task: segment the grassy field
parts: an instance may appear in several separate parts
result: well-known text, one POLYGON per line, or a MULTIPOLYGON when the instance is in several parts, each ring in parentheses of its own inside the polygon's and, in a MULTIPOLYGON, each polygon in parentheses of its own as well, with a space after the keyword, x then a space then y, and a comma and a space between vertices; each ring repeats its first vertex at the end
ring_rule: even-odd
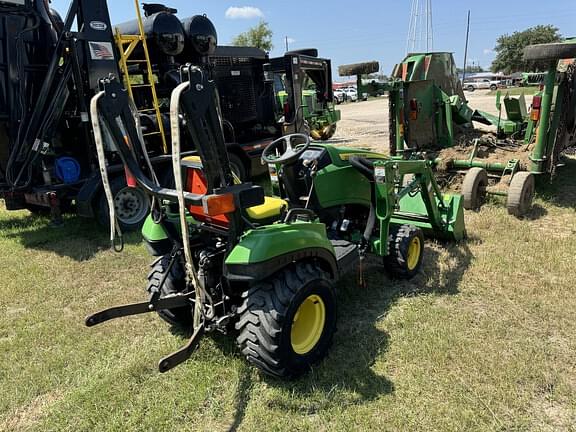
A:
MULTIPOLYGON (((527 96, 531 96, 535 94, 535 93, 539 91, 539 86, 533 86, 531 87, 513 87, 502 89, 500 89, 501 94, 504 95, 508 94, 512 96, 518 96, 522 94, 527 96)), ((497 93, 497 91, 491 91, 486 94, 490 96, 495 96, 497 93)))
POLYGON ((136 234, 130 237, 124 254, 107 251, 106 235, 89 221, 69 217, 63 229, 48 228, 47 220, 22 212, 9 213, 0 207, 0 248, 2 255, 0 305, 0 431, 222 431, 229 430, 304 431, 565 431, 576 430, 576 201, 576 161, 571 161, 554 184, 545 186, 528 221, 510 218, 503 207, 494 202, 478 213, 467 213, 469 240, 457 245, 430 243, 423 270, 412 282, 391 282, 376 264, 369 273, 369 288, 359 289, 353 276, 339 283, 339 329, 329 358, 299 381, 283 382, 264 377, 242 360, 231 337, 207 337, 191 360, 164 376, 155 371, 157 360, 186 342, 186 335, 171 329, 154 315, 135 317, 88 329, 82 323, 87 313, 118 303, 143 299, 148 257, 136 234))

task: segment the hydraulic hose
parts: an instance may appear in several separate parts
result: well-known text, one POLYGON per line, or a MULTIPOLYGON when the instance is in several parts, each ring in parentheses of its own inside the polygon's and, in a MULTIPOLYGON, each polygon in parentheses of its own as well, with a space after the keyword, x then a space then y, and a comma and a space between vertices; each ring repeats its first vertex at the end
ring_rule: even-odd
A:
MULTIPOLYGON (((356 156, 351 156, 349 159, 350 164, 355 168, 371 182, 373 182, 374 178, 373 163, 367 159, 356 156)), ((364 241, 367 246, 369 242, 376 223, 376 213, 374 201, 375 201, 375 194, 372 188, 372 201, 370 207, 369 215, 363 236, 364 241)))
POLYGON ((110 232, 110 240, 113 248, 117 251, 121 251, 123 247, 122 233, 116 218, 114 199, 109 180, 105 152, 104 143, 100 121, 98 103, 100 99, 105 95, 102 90, 91 99, 90 108, 91 119, 94 135, 99 167, 105 194, 109 210, 110 232), (118 249, 115 242, 116 234, 120 239, 120 246, 118 249))

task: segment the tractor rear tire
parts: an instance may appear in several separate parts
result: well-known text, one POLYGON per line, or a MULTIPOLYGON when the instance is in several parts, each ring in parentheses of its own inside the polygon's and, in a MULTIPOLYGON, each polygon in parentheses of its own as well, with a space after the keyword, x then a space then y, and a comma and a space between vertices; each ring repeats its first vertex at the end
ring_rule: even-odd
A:
POLYGON ((518 172, 513 177, 508 191, 507 202, 507 207, 508 213, 517 217, 522 217, 530 210, 535 192, 535 178, 533 174, 529 172, 518 172))
POLYGON ((478 210, 482 205, 486 197, 486 189, 488 185, 488 178, 487 173, 483 168, 473 167, 466 174, 462 185, 463 205, 465 210, 478 210))
POLYGON ((411 279, 419 272, 421 267, 424 253, 424 236, 422 230, 411 225, 403 224, 405 225, 391 225, 388 240, 388 248, 389 252, 388 256, 384 257, 384 265, 390 276, 399 279, 411 279))
POLYGON ((535 61, 548 60, 552 61, 562 59, 576 58, 576 43, 549 43, 547 44, 540 44, 529 46, 524 49, 524 61, 535 61))
MULTIPOLYGON (((162 279, 168 270, 170 259, 170 254, 167 254, 154 261, 151 265, 151 270, 148 276, 148 283, 147 290, 150 295, 159 291, 161 298, 171 295, 185 292, 186 288, 186 278, 183 260, 181 256, 177 258, 169 272, 163 285, 160 287, 162 279)), ((186 327, 192 324, 193 311, 192 307, 181 307, 172 309, 160 310, 157 313, 162 319, 172 325, 186 327)))
POLYGON ((269 375, 280 378, 294 378, 306 372, 315 364, 325 357, 330 347, 336 327, 336 298, 332 282, 327 274, 318 265, 307 263, 297 263, 290 267, 257 284, 242 294, 243 301, 238 311, 240 317, 235 327, 239 332, 237 343, 242 353, 248 361, 269 375))

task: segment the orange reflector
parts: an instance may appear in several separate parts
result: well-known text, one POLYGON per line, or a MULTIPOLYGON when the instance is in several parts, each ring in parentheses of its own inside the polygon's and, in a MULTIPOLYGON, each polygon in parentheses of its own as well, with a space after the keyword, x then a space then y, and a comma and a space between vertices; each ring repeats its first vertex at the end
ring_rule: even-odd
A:
POLYGON ((208 195, 203 198, 203 210, 206 215, 211 216, 215 216, 222 215, 234 212, 235 209, 234 196, 233 194, 224 194, 220 195, 208 195))
POLYGON ((540 117, 540 110, 538 109, 534 109, 534 107, 531 111, 531 113, 530 117, 532 121, 538 121, 540 117))
MULTIPOLYGON (((134 176, 126 166, 125 169, 125 176, 128 188, 135 188, 138 186, 136 180, 134 176)), ((130 143, 128 137, 129 136, 124 136, 124 140, 126 144, 130 149, 131 147, 130 143)))
POLYGON ((416 111, 410 111, 410 115, 409 116, 410 120, 417 120, 418 116, 418 112, 416 111))

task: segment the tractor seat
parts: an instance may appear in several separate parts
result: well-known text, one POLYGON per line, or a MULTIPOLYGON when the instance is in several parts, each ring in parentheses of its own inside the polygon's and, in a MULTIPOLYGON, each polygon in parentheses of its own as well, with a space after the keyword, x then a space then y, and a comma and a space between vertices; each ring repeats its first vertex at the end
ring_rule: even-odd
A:
POLYGON ((273 220, 277 220, 281 216, 283 209, 288 209, 288 203, 284 199, 273 197, 266 196, 263 204, 246 209, 246 214, 251 221, 258 222, 273 220))
MULTIPOLYGON (((278 220, 282 213, 282 211, 288 209, 288 203, 283 199, 275 197, 265 196, 263 204, 245 209, 246 216, 253 222, 261 224, 266 224, 274 222, 278 220)), ((201 160, 199 156, 190 156, 183 158, 183 161, 197 165, 198 168, 201 168, 201 160)), ((240 179, 234 174, 234 183, 239 184, 241 183, 240 179)))

